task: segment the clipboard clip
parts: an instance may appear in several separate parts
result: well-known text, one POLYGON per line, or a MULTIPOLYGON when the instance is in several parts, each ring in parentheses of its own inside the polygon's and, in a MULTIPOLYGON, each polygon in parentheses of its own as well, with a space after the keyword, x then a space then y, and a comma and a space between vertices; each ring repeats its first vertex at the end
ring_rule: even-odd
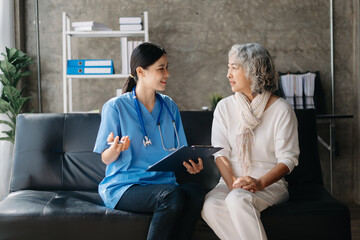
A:
POLYGON ((193 145, 190 147, 202 147, 213 148, 213 146, 209 145, 193 145))

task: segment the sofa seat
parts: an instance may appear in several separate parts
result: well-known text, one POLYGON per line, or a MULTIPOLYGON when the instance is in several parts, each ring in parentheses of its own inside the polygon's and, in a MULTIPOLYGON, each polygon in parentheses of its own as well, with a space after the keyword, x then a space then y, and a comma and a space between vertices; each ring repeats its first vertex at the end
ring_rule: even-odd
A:
POLYGON ((284 231, 288 231, 291 228, 292 240, 304 240, 304 232, 308 232, 306 239, 308 240, 329 239, 351 239, 351 231, 330 231, 330 229, 349 229, 350 225, 349 221, 343 221, 344 219, 348 219, 350 216, 349 210, 346 205, 341 204, 328 193, 324 186, 316 185, 318 186, 302 186, 297 188, 293 188, 290 192, 290 198, 287 202, 272 206, 262 212, 261 213, 261 218, 267 233, 273 239, 282 240, 289 239, 289 235, 284 235, 284 231), (287 229, 285 230, 282 223, 286 222, 287 229))

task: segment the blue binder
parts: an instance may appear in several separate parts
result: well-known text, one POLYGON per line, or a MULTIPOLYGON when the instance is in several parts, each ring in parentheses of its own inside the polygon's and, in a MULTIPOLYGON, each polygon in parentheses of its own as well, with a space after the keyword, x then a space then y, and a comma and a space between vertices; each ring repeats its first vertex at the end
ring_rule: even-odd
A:
POLYGON ((114 74, 114 72, 113 67, 68 67, 67 70, 67 74, 70 75, 101 75, 114 74))
POLYGON ((70 67, 102 67, 106 66, 109 67, 113 67, 113 61, 109 59, 76 59, 72 60, 67 60, 67 66, 70 67))

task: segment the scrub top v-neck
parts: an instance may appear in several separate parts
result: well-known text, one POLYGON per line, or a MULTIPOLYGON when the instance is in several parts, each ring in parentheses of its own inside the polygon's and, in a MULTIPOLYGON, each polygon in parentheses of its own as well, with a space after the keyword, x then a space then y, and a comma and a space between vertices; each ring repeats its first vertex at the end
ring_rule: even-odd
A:
MULTIPOLYGON (((142 129, 133 99, 133 95, 129 92, 111 100, 104 104, 101 116, 101 123, 93 152, 101 153, 108 148, 107 141, 108 136, 112 131, 115 136, 129 136, 130 141, 130 145, 128 149, 120 154, 118 159, 106 167, 105 177, 99 186, 99 193, 107 207, 114 208, 125 191, 134 184, 148 185, 146 184, 177 184, 174 173, 170 172, 146 172, 147 168, 170 153, 163 148, 159 131, 156 122, 160 113, 161 114, 160 119, 161 129, 166 149, 177 147, 177 139, 170 114, 163 107, 161 112, 161 101, 157 99, 151 112, 139 101, 139 107, 147 134, 151 140, 152 144, 145 147, 143 143, 143 133, 142 129)), ((183 128, 179 111, 172 99, 165 95, 159 94, 169 108, 175 120, 176 128, 181 146, 187 145, 185 134, 183 128)))

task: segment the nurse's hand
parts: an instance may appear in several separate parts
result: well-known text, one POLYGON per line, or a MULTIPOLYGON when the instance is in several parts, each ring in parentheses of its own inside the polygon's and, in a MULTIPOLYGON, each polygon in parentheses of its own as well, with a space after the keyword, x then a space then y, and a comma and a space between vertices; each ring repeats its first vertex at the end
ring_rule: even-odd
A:
POLYGON ((128 136, 125 136, 120 139, 120 142, 119 140, 119 136, 116 136, 114 139, 114 135, 113 132, 111 132, 108 137, 107 140, 108 143, 113 143, 110 148, 114 149, 116 152, 121 153, 123 151, 127 150, 130 144, 130 141, 128 136))
POLYGON ((128 136, 125 136, 121 138, 122 143, 119 142, 119 136, 118 136, 114 138, 114 134, 112 133, 110 133, 107 139, 108 144, 109 143, 114 142, 110 147, 102 152, 101 157, 102 161, 107 165, 108 165, 117 160, 121 152, 127 150, 130 144, 130 141, 128 136))
POLYGON ((189 159, 189 163, 188 163, 184 161, 183 164, 187 169, 187 171, 191 174, 196 174, 200 172, 203 168, 203 163, 201 158, 198 158, 198 163, 196 164, 193 160, 189 159))

